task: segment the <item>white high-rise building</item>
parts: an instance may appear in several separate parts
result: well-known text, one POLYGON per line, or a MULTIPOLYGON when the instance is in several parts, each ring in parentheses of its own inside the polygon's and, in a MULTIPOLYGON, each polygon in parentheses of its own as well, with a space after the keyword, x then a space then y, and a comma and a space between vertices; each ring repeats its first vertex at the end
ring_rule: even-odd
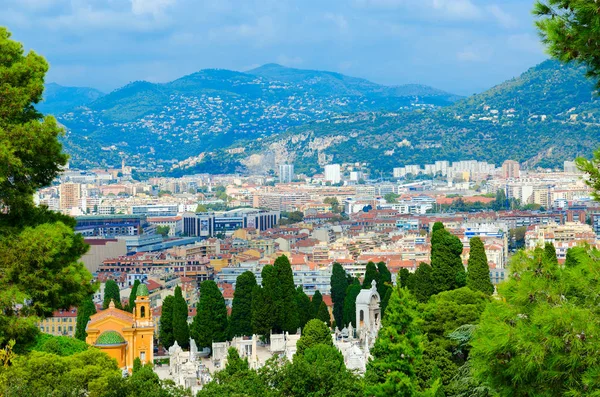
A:
POLYGON ((294 165, 292 164, 280 164, 279 167, 279 182, 282 183, 291 183, 294 179, 294 165))
POLYGON ((339 164, 332 164, 330 165, 326 165, 325 168, 325 181, 328 181, 334 184, 340 183, 341 179, 341 168, 339 164))

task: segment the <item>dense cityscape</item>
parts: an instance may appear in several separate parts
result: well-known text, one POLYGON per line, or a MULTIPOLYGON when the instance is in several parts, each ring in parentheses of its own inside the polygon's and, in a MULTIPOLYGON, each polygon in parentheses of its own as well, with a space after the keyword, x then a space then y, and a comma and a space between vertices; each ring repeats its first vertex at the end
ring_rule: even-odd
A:
POLYGON ((600 86, 600 6, 588 0, 535 0, 533 10, 516 1, 497 4, 485 0, 402 2, 357 1, 342 5, 252 1, 247 4, 151 0, 124 2, 9 1, 0 19, 0 397, 158 397, 463 397, 600 396, 600 143, 598 90, 600 86), (459 90, 466 97, 428 86, 421 81, 459 90), (297 65, 329 65, 334 71, 303 69, 297 65), (96 88, 57 84, 94 80, 96 88), (383 85, 339 72, 378 77, 383 85), (299 56, 289 57, 279 47, 283 42, 299 56), (208 62, 238 68, 198 68, 208 62), (266 56, 284 64, 255 64, 266 56))

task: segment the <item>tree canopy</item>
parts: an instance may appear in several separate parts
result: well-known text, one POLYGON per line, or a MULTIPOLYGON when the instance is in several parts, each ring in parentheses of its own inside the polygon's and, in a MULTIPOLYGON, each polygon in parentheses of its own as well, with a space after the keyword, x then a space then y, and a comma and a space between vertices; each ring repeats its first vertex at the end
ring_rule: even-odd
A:
POLYGON ((246 271, 236 278, 236 282, 231 315, 229 321, 229 329, 228 333, 230 338, 237 336, 251 336, 253 332, 252 327, 252 299, 253 291, 257 286, 256 278, 251 271, 246 271))
POLYGON ((494 287, 490 280, 489 267, 484 245, 482 241, 479 237, 474 237, 470 239, 470 251, 468 263, 467 283, 466 286, 475 291, 480 291, 490 295, 494 293, 494 287))
POLYGON ((211 280, 205 280, 200 287, 200 298, 198 303, 197 312, 190 329, 190 333, 196 342, 199 348, 212 348, 212 342, 223 342, 227 340, 227 311, 224 299, 220 290, 215 282, 211 280))

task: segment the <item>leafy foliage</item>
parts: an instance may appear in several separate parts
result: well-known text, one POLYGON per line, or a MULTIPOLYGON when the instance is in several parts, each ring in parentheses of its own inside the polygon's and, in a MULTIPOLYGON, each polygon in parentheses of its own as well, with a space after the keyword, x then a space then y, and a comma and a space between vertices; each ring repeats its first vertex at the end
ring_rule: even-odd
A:
POLYGON ((113 280, 108 280, 106 281, 104 289, 103 305, 103 309, 107 309, 112 301, 114 302, 116 308, 122 309, 122 305, 120 299, 120 289, 117 283, 113 280))
POLYGON ((137 298, 137 289, 140 284, 140 280, 136 279, 134 282, 133 287, 132 285, 127 308, 127 311, 133 313, 135 309, 135 301, 137 298))
POLYGON ((333 342, 331 332, 329 328, 322 320, 316 319, 311 319, 306 325, 300 338, 297 343, 297 354, 303 354, 305 350, 318 345, 324 345, 333 346, 333 342))
POLYGON ((334 263, 332 269, 332 274, 330 279, 331 289, 331 294, 333 305, 333 314, 335 322, 338 326, 343 324, 343 312, 344 300, 346 295, 346 291, 348 287, 348 282, 347 273, 339 263, 334 263))
POLYGON ((559 267, 541 250, 517 253, 511 263, 511 278, 499 286, 500 299, 492 301, 485 310, 472 342, 471 361, 476 378, 492 387, 501 396, 519 396, 534 395, 547 396, 570 395, 594 395, 599 388, 597 373, 600 367, 597 354, 600 342, 595 338, 600 328, 598 321, 598 295, 594 293, 600 280, 599 263, 600 252, 583 247, 578 247, 578 261, 569 266, 559 267))

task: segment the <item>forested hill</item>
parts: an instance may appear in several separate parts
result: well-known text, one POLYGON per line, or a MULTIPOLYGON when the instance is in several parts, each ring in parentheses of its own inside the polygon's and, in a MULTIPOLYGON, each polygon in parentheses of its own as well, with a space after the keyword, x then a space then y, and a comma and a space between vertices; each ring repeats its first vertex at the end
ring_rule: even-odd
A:
POLYGON ((193 168, 207 172, 215 161, 232 169, 244 169, 263 170, 285 160, 295 162, 297 171, 310 173, 319 172, 323 164, 334 162, 368 162, 374 170, 390 173, 392 168, 408 164, 423 164, 438 160, 452 161, 470 159, 483 160, 498 164, 507 159, 517 160, 531 167, 561 167, 564 160, 571 160, 577 156, 589 156, 600 144, 600 108, 593 84, 585 76, 585 69, 575 66, 565 66, 553 61, 546 61, 521 75, 480 94, 462 100, 453 105, 440 109, 423 109, 411 112, 368 112, 340 115, 291 129, 285 133, 260 141, 237 143, 238 147, 244 147, 244 153, 234 154, 218 152, 205 156, 202 162, 193 168))
POLYGON ((53 83, 47 83, 45 88, 42 102, 36 105, 36 109, 45 114, 49 114, 58 115, 80 106, 86 105, 94 101, 105 94, 93 88, 83 87, 68 87, 53 83))
POLYGON ((133 82, 94 101, 58 115, 58 120, 68 128, 65 144, 72 157, 72 165, 79 166, 110 165, 122 154, 145 164, 163 164, 170 168, 171 162, 198 155, 203 152, 217 150, 236 144, 239 140, 265 138, 285 132, 289 128, 343 113, 382 111, 389 110, 407 112, 417 109, 447 106, 460 97, 428 87, 415 85, 388 87, 337 73, 287 68, 279 65, 270 64, 245 73, 218 69, 206 69, 168 83, 158 84, 142 81, 133 82))

